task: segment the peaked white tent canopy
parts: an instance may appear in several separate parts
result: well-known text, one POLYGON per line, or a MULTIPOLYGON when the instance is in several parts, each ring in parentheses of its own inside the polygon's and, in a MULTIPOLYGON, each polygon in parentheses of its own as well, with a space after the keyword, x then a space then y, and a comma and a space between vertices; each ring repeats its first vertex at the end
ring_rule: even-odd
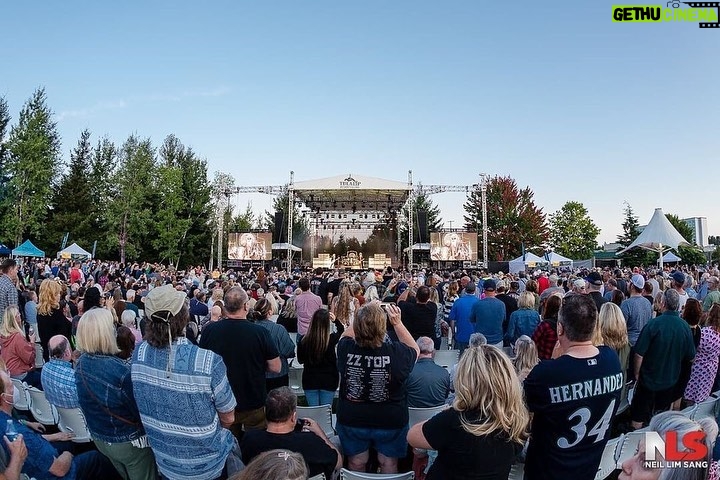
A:
POLYGON ((569 266, 571 269, 573 266, 573 260, 555 252, 551 252, 547 257, 547 261, 553 266, 569 266))
POLYGON ((69 258, 78 259, 88 259, 92 258, 91 253, 86 251, 75 243, 71 244, 71 245, 57 253, 56 258, 71 259, 69 258))
POLYGON ((633 248, 638 247, 653 251, 658 253, 660 258, 660 268, 663 264, 662 254, 666 251, 672 249, 677 249, 680 245, 690 245, 675 228, 666 217, 661 208, 656 208, 650 221, 641 234, 627 247, 616 253, 621 254, 633 248))
POLYGON ((532 268, 541 264, 546 264, 549 262, 543 258, 536 255, 528 251, 524 256, 521 256, 509 262, 509 273, 516 273, 524 270, 528 266, 532 268))
POLYGON ((303 250, 299 247, 286 243, 273 243, 271 246, 272 250, 291 250, 294 252, 300 252, 303 250))
POLYGON ((673 253, 674 252, 668 252, 662 257, 662 261, 668 263, 673 263, 681 261, 681 258, 673 253))

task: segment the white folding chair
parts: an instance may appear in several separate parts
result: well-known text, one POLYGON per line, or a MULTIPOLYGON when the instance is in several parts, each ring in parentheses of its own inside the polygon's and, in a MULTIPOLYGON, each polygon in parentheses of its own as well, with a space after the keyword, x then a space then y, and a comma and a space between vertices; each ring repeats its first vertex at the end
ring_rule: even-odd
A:
POLYGON ((697 404, 696 405, 691 417, 694 420, 705 417, 710 417, 715 418, 717 413, 718 402, 720 399, 713 397, 708 397, 707 399, 697 404))
POLYGON ((315 421, 321 428, 328 437, 335 435, 335 431, 333 427, 332 409, 332 405, 322 405, 318 406, 307 407, 299 406, 297 408, 297 418, 309 418, 315 421))
POLYGON ((647 428, 638 430, 628 433, 623 436, 623 440, 616 455, 616 465, 622 465, 622 463, 634 456, 636 453, 640 442, 644 437, 647 428))
POLYGON ((340 480, 370 480, 374 479, 397 480, 414 480, 414 472, 391 474, 378 474, 354 472, 343 468, 340 472, 340 480))
POLYGON ((515 462, 511 467, 510 474, 509 472, 508 480, 523 480, 524 476, 524 463, 515 462))
POLYGON ((449 369, 458 363, 459 355, 459 350, 437 350, 435 352, 433 360, 438 365, 449 369))
POLYGON ((80 443, 86 443, 92 441, 91 435, 88 429, 86 421, 82 412, 79 408, 65 409, 67 408, 56 407, 59 416, 58 427, 61 432, 67 432, 72 433, 75 435, 72 439, 73 442, 80 443))
POLYGON ((302 387, 302 381, 303 367, 291 366, 289 369, 289 386, 294 393, 299 396, 304 395, 304 391, 302 387))
POLYGON ((27 391, 30 397, 30 410, 34 418, 40 423, 44 425, 56 425, 58 422, 58 414, 54 406, 50 404, 46 397, 44 392, 34 387, 28 387, 27 391))
POLYGON ((606 443, 596 475, 594 480, 603 480, 609 476, 613 471, 617 469, 617 462, 616 460, 619 448, 622 444, 624 435, 611 439, 606 443))
POLYGON ((30 410, 30 397, 28 393, 28 385, 24 382, 18 379, 11 379, 14 386, 19 390, 20 394, 20 400, 14 404, 14 408, 18 410, 26 411, 30 410))
POLYGON ((326 480, 324 473, 321 473, 317 475, 309 478, 308 480, 326 480))
POLYGON ((41 344, 36 342, 35 345, 35 354, 36 352, 35 361, 35 369, 39 369, 43 367, 45 362, 43 356, 44 351, 41 345, 41 344))
POLYGON ((408 407, 409 417, 409 426, 411 427, 417 424, 427 420, 431 418, 440 412, 447 408, 447 404, 434 407, 424 408, 408 407))

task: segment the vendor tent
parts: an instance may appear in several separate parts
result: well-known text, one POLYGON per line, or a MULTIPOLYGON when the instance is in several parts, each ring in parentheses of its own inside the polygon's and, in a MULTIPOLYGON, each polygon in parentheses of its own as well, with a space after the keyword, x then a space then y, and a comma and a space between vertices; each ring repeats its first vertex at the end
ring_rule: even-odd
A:
POLYGON ((71 244, 71 245, 57 253, 56 258, 67 259, 81 259, 86 260, 92 258, 91 254, 79 246, 75 243, 71 244))
POLYGON ((30 240, 27 240, 18 247, 12 251, 12 255, 16 257, 45 257, 45 253, 36 247, 30 240))
POLYGON ((11 255, 12 251, 12 250, 3 244, 0 244, 0 256, 7 256, 11 255))
POLYGON ((509 262, 509 273, 516 273, 524 270, 528 267, 530 268, 534 268, 539 266, 548 264, 548 261, 532 253, 527 253, 509 262))
POLYGON ((666 217, 661 208, 656 208, 651 220, 639 236, 627 247, 616 253, 621 254, 633 248, 638 247, 653 251, 658 253, 660 266, 662 269, 662 254, 666 251, 672 249, 676 249, 681 245, 690 245, 675 228, 666 217))
POLYGON ((676 255, 672 252, 668 252, 662 257, 662 261, 665 263, 675 263, 681 261, 681 258, 676 255))
POLYGON ((291 250, 294 252, 300 252, 303 250, 302 249, 296 246, 288 244, 289 243, 273 243, 271 247, 273 251, 274 250, 291 250))
POLYGON ((573 268, 573 260, 559 254, 555 252, 550 252, 546 257, 547 261, 549 262, 552 267, 568 267, 573 268))

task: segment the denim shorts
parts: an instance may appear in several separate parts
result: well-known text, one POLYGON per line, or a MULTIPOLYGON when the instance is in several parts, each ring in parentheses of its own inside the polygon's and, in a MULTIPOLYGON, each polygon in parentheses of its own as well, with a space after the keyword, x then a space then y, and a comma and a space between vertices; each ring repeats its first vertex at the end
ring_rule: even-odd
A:
POLYGON ((343 454, 350 456, 357 455, 369 450, 372 445, 379 453, 389 458, 405 458, 408 446, 407 441, 408 425, 398 429, 385 429, 363 428, 353 427, 337 424, 336 430, 343 448, 343 454))

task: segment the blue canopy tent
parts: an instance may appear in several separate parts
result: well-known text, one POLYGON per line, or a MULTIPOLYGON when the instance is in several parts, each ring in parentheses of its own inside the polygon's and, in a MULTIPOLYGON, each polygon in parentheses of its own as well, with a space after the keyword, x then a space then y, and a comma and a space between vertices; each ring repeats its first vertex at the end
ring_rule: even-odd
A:
POLYGON ((44 258, 45 254, 42 250, 38 249, 30 240, 27 240, 18 247, 12 251, 12 255, 16 257, 39 257, 44 258))
POLYGON ((3 244, 0 244, 0 256, 10 256, 12 252, 12 250, 3 244))

